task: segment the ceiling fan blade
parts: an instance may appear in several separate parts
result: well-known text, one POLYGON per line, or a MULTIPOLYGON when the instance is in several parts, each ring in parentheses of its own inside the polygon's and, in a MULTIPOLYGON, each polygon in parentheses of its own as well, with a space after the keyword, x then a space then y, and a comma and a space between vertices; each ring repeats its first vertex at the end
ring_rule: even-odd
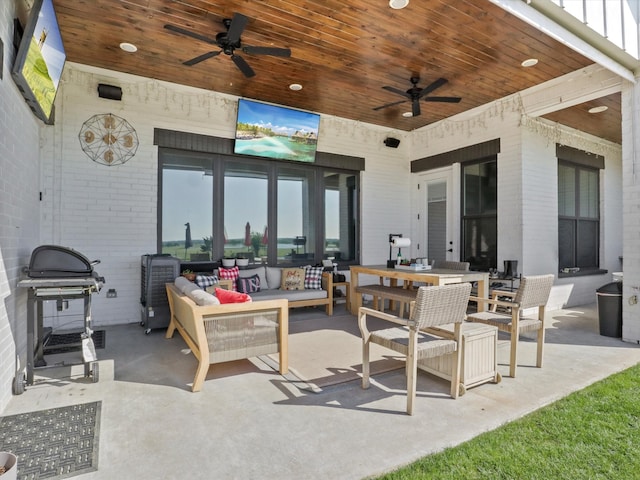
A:
POLYGON ((211 51, 206 53, 186 61, 182 63, 188 66, 192 66, 205 60, 209 58, 215 57, 221 53, 220 51, 211 51))
POLYGON ((458 103, 462 100, 461 99, 460 97, 424 97, 423 100, 426 101, 436 102, 453 103, 458 103))
POLYGON ((404 91, 398 89, 394 87, 388 86, 383 86, 382 88, 393 93, 409 98, 411 98, 409 94, 404 91))
POLYGON ((229 43, 234 44, 239 41, 242 34, 248 22, 248 17, 238 13, 234 13, 234 16, 232 20, 227 34, 227 38, 229 43))
POLYGON ((373 108, 374 111, 380 110, 385 108, 397 105, 406 102, 406 100, 401 100, 399 101, 398 101, 390 103, 377 107, 373 108))
POLYGON ((252 46, 246 46, 242 48, 242 51, 248 54, 259 55, 268 55, 280 57, 291 57, 291 50, 287 48, 266 47, 252 46))
POLYGON ((232 55, 231 57, 233 61, 246 77, 250 78, 256 75, 254 71, 243 58, 237 55, 232 55))
POLYGON ((421 90, 419 96, 419 97, 423 97, 440 87, 448 83, 448 79, 440 78, 421 90))
POLYGON ((420 116, 421 113, 420 108, 420 104, 418 99, 417 99, 412 102, 412 116, 415 117, 420 116))
POLYGON ((202 41, 210 44, 217 45, 216 40, 205 36, 201 35, 171 24, 166 24, 164 27, 165 29, 191 37, 202 41))

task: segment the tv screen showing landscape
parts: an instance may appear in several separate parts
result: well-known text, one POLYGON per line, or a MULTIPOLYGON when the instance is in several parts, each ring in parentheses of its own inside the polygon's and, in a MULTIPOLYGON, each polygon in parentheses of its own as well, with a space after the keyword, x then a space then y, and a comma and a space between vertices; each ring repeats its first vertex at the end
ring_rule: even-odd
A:
POLYGON ((234 153, 238 154, 290 160, 305 162, 315 162, 320 116, 316 114, 244 99, 239 99, 234 153))
POLYGON ((53 106, 66 57, 53 5, 52 0, 35 0, 29 15, 17 53, 12 72, 14 80, 20 89, 25 99, 36 115, 46 123, 52 123, 53 106))

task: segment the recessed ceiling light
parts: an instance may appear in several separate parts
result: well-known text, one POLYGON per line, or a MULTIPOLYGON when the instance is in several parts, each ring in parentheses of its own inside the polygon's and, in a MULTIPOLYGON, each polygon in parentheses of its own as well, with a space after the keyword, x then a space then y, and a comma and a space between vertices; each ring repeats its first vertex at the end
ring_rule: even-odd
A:
POLYGON ((122 50, 126 52, 133 53, 137 51, 138 50, 136 46, 133 44, 126 42, 124 42, 119 45, 122 50))
POLYGON ((538 59, 532 58, 531 58, 523 61, 521 64, 522 67, 530 67, 534 66, 538 63, 538 59))
POLYGON ((408 118, 413 117, 413 114, 410 110, 409 112, 404 112, 402 115, 403 117, 408 118))
POLYGON ((601 106, 593 107, 588 110, 588 112, 593 114, 598 113, 600 113, 605 111, 609 108, 608 107, 603 105, 601 106))
POLYGON ((406 7, 409 3, 409 0, 389 0, 389 6, 393 9, 402 9, 406 7))
POLYGON ((290 90, 295 91, 299 91, 303 89, 302 85, 295 83, 289 85, 290 90))

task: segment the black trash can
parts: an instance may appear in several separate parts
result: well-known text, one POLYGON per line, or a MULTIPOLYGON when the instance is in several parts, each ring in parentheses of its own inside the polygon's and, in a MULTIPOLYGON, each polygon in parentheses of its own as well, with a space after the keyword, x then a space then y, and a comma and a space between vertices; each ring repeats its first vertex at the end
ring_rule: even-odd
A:
POLYGON ((611 282, 597 289, 597 305, 599 320, 600 335, 619 338, 622 337, 622 282, 611 282))

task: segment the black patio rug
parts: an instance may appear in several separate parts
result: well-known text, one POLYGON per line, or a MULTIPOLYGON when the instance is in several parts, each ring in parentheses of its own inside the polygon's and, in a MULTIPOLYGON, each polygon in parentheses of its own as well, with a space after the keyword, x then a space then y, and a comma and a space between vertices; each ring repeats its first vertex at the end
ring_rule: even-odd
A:
POLYGON ((17 480, 58 479, 67 478, 97 470, 101 401, 93 402, 14 415, 0 417, 0 451, 9 451, 17 456, 17 480))
MULTIPOLYGON (((45 355, 71 352, 76 351, 81 351, 82 345, 81 340, 82 331, 76 332, 69 332, 57 334, 51 334, 48 339, 44 342, 43 351, 45 355)), ((106 340, 106 334, 105 330, 95 330, 92 335, 95 349, 101 349, 105 348, 106 340)))

